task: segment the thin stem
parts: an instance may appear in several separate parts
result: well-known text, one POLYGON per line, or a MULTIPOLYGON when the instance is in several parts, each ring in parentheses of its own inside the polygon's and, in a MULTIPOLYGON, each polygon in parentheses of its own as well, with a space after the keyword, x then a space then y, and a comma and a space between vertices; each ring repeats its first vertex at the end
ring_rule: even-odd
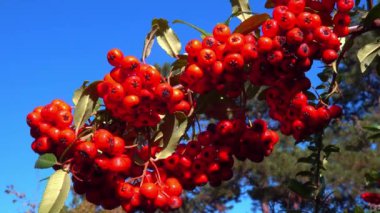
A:
POLYGON ((150 162, 153 166, 155 168, 159 184, 161 185, 162 183, 159 170, 153 159, 151 159, 150 162))
POLYGON ((141 187, 144 181, 144 176, 145 178, 147 170, 149 163, 150 162, 146 162, 144 166, 144 168, 143 173, 141 177, 142 177, 141 181, 140 186, 141 187))
MULTIPOLYGON (((323 147, 323 143, 322 141, 323 137, 323 133, 321 133, 316 136, 315 142, 317 149, 317 162, 314 175, 314 183, 317 188, 321 187, 320 186, 320 176, 321 164, 320 157, 321 159, 321 154, 323 147)), ((318 213, 320 210, 321 200, 320 193, 318 193, 315 198, 314 200, 315 204, 315 213, 318 213)))

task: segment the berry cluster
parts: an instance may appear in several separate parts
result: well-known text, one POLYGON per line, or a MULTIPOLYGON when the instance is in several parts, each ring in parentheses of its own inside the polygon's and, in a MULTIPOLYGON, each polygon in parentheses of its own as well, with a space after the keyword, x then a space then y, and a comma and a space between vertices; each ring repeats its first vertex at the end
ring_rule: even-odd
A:
POLYGON ((175 153, 166 159, 159 162, 161 167, 166 171, 169 176, 177 177, 186 190, 192 190, 197 186, 201 186, 208 183, 212 186, 217 187, 224 181, 230 180, 233 176, 233 172, 232 168, 234 164, 234 160, 233 156, 242 161, 247 158, 254 162, 261 162, 265 156, 269 156, 272 151, 274 146, 278 141, 279 137, 275 132, 267 129, 267 123, 260 119, 256 120, 251 127, 247 127, 243 121, 238 119, 232 120, 223 120, 216 124, 210 124, 206 131, 199 133, 196 140, 189 141, 187 144, 180 144, 175 153))
POLYGON ((328 124, 332 118, 338 117, 341 113, 340 107, 334 106, 329 109, 321 104, 321 106, 313 106, 308 104, 308 100, 304 92, 311 87, 310 81, 305 77, 305 73, 310 69, 314 59, 321 59, 324 63, 329 64, 336 60, 338 56, 337 51, 340 51, 340 42, 338 36, 345 35, 341 30, 349 24, 350 20, 345 19, 346 22, 339 21, 344 13, 346 13, 352 8, 351 1, 316 1, 294 0, 275 1, 276 5, 273 11, 273 18, 266 21, 262 26, 262 36, 257 40, 257 45, 260 55, 251 65, 249 78, 252 83, 260 86, 264 85, 269 87, 266 91, 266 100, 270 108, 270 117, 279 121, 281 125, 281 132, 286 135, 293 135, 295 139, 299 140, 303 139, 308 135, 318 132, 328 124), (333 24, 326 21, 325 15, 330 14, 335 5, 337 2, 339 13, 335 14, 334 23, 334 32, 328 27, 333 24), (306 7, 310 7, 317 13, 304 11, 306 7), (341 6, 346 2, 346 7, 341 6))
POLYGON ((306 77, 301 79, 285 81, 278 81, 271 87, 265 91, 266 101, 269 107, 269 113, 270 117, 280 122, 280 130, 285 135, 292 135, 297 140, 301 140, 305 138, 309 135, 320 131, 327 126, 331 119, 340 117, 342 113, 342 109, 338 106, 334 105, 329 108, 322 104, 315 106, 308 104, 308 98, 302 91, 307 90, 310 86, 310 82, 306 77))
POLYGON ((76 138, 74 132, 71 127, 73 119, 71 112, 71 107, 66 103, 60 100, 53 100, 51 103, 45 106, 41 106, 36 108, 32 112, 27 115, 27 123, 31 128, 30 134, 35 140, 31 146, 34 151, 39 154, 52 153, 60 153, 67 147, 74 142, 76 138))
POLYGON ((158 171, 157 167, 153 161, 149 162, 150 154, 148 154, 148 160, 145 167, 137 165, 132 159, 135 153, 141 156, 147 146, 139 151, 133 146, 129 147, 127 142, 122 138, 104 129, 98 129, 94 134, 91 141, 77 143, 74 149, 73 159, 71 165, 71 172, 73 176, 74 189, 76 193, 84 195, 87 200, 96 205, 100 205, 105 209, 113 209, 121 205, 125 211, 130 212, 136 210, 148 210, 153 211, 158 208, 163 210, 167 210, 179 208, 182 204, 181 198, 179 197, 182 193, 182 187, 176 178, 167 178, 166 174, 164 170, 158 171))
POLYGON ((161 184, 157 184, 157 180, 150 174, 146 175, 143 183, 138 186, 125 182, 120 183, 117 188, 117 195, 122 201, 122 205, 123 209, 127 212, 132 212, 136 210, 142 210, 146 212, 154 212, 157 208, 163 211, 167 211, 177 209, 182 206, 182 200, 180 196, 183 190, 181 185, 179 181, 175 178, 170 178, 164 179, 167 177, 161 174, 160 178, 161 184))
POLYGON ((191 108, 190 104, 185 98, 184 92, 179 89, 175 89, 169 84, 165 80, 157 69, 150 65, 141 63, 138 59, 132 56, 128 56, 124 57, 122 52, 117 49, 113 49, 108 52, 107 58, 109 62, 114 68, 111 72, 107 74, 102 82, 98 84, 97 89, 99 96, 103 98, 106 108, 111 112, 112 116, 121 120, 126 121, 131 125, 137 127, 152 126, 156 126, 161 119, 160 115, 180 111, 188 114, 191 108))
POLYGON ((214 89, 221 93, 234 98, 240 96, 242 89, 242 85, 246 79, 245 69, 245 65, 258 57, 258 53, 256 49, 256 40, 254 36, 250 35, 243 35, 239 33, 231 33, 230 28, 222 23, 215 26, 213 32, 213 36, 206 36, 202 41, 196 40, 192 40, 186 45, 185 49, 188 54, 188 64, 180 79, 182 84, 197 93, 203 94, 204 93, 214 89))

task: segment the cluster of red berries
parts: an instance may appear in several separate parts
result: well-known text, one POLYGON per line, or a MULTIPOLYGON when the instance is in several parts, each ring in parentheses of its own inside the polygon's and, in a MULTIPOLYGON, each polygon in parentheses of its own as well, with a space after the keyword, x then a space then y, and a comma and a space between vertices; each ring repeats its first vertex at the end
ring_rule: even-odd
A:
MULTIPOLYGON (((159 208, 163 210, 177 209, 182 205, 182 201, 180 197, 182 193, 182 187, 178 180, 174 178, 167 177, 165 171, 160 171, 154 170, 158 167, 151 166, 155 163, 147 161, 149 166, 144 167, 138 165, 132 161, 134 154, 143 155, 134 147, 125 146, 130 144, 122 138, 104 129, 99 129, 94 134, 91 141, 79 142, 75 145, 73 157, 70 170, 73 175, 74 191, 79 194, 85 195, 86 200, 96 205, 100 205, 105 209, 113 209, 121 205, 126 212, 132 212, 136 210, 153 211, 159 208)), ((150 154, 148 154, 148 161, 150 158, 150 154)))
POLYGON ((111 112, 112 116, 121 120, 126 121, 131 125, 136 127, 155 126, 161 121, 160 115, 180 111, 188 114, 191 108, 190 102, 186 101, 184 92, 179 89, 174 88, 163 78, 158 70, 153 66, 141 63, 136 57, 130 56, 124 57, 122 52, 117 49, 112 49, 107 53, 108 62, 115 68, 105 76, 103 81, 97 85, 98 95, 103 98, 106 108, 111 112))
POLYGON ((318 106, 309 105, 307 96, 302 91, 307 90, 310 86, 310 82, 306 77, 301 79, 296 79, 285 81, 278 81, 271 87, 267 89, 265 93, 266 97, 266 101, 269 107, 269 113, 270 117, 280 122, 280 130, 285 135, 292 135, 297 140, 301 140, 305 138, 309 135, 318 132, 327 126, 331 119, 340 117, 342 113, 342 110, 339 106, 335 105, 330 106, 329 108, 322 104, 318 106))
POLYGON ((230 28, 223 24, 219 24, 214 27, 213 36, 207 36, 201 41, 195 39, 190 41, 186 46, 185 49, 188 54, 188 64, 180 79, 181 83, 195 92, 201 94, 214 89, 221 93, 234 98, 240 96, 242 89, 242 84, 246 81, 245 65, 258 57, 258 53, 256 47, 256 40, 254 36, 250 35, 243 35, 239 33, 231 33, 230 28))
POLYGON ((346 29, 351 19, 344 18, 347 12, 353 7, 352 1, 336 1, 334 0, 328 1, 282 0, 275 2, 276 6, 273 11, 273 18, 266 21, 262 26, 262 37, 258 38, 257 45, 260 53, 259 58, 251 64, 249 80, 255 85, 262 85, 269 86, 265 93, 267 102, 270 108, 270 116, 274 119, 280 121, 282 133, 286 135, 293 135, 296 140, 304 139, 306 136, 317 132, 326 126, 332 118, 340 117, 341 112, 341 108, 337 106, 330 107, 309 105, 307 97, 303 92, 309 89, 311 86, 310 80, 305 77, 305 73, 310 69, 314 59, 321 59, 324 63, 329 64, 336 60, 338 56, 337 51, 340 51, 340 42, 337 36, 343 36, 347 34, 341 30, 346 29), (333 25, 326 20, 325 16, 330 14, 334 8, 336 2, 339 11, 334 18, 334 32, 328 27, 333 25), (309 7, 318 13, 309 12, 305 11, 305 7, 309 7))
POLYGON ((163 211, 167 211, 177 209, 182 206, 182 199, 180 196, 183 190, 180 182, 175 178, 168 178, 164 175, 160 174, 160 179, 158 180, 150 173, 144 177, 142 185, 139 181, 137 184, 132 184, 128 182, 123 182, 118 185, 117 190, 117 194, 118 198, 122 200, 122 204, 123 209, 127 212, 132 212, 136 210, 141 210, 145 212, 153 212, 158 209, 163 211))
POLYGON ((216 124, 210 124, 206 131, 199 133, 196 140, 189 141, 187 144, 180 144, 177 148, 176 152, 166 159, 159 162, 159 166, 165 170, 169 176, 176 176, 186 190, 192 190, 197 186, 201 186, 208 183, 212 186, 217 187, 224 181, 230 180, 233 176, 233 172, 232 168, 234 164, 234 160, 233 156, 240 160, 244 160, 247 158, 254 162, 261 162, 265 156, 269 156, 273 149, 279 138, 276 132, 267 129, 267 123, 263 120, 259 119, 254 122, 251 127, 247 127, 243 120, 237 119, 232 120, 223 120, 216 124))
POLYGON ((61 153, 68 146, 75 141, 75 134, 71 126, 73 120, 73 116, 71 112, 71 107, 63 101, 59 100, 53 100, 51 103, 45 106, 41 106, 36 108, 32 112, 27 115, 27 123, 31 128, 31 136, 36 139, 31 146, 34 151, 39 154, 52 153, 61 153))

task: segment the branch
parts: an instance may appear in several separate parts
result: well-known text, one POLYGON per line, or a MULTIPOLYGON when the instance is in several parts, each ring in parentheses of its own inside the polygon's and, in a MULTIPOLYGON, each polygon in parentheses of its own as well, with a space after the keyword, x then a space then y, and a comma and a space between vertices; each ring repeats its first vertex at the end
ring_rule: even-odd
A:
POLYGON ((373 7, 373 0, 367 0, 367 10, 371 10, 373 7))

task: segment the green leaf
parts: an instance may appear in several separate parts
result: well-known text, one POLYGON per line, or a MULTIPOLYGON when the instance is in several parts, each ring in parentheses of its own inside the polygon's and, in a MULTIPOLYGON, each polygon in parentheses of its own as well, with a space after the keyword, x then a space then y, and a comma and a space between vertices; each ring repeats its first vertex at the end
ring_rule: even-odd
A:
POLYGON ((264 13, 265 14, 260 14, 252 16, 246 20, 244 21, 239 25, 238 25, 234 31, 236 33, 248 34, 249 33, 254 31, 260 27, 266 20, 270 18, 270 17, 268 14, 264 13))
POLYGON ((333 152, 339 152, 340 150, 340 148, 334 145, 328 145, 322 150, 327 154, 329 154, 333 152))
POLYGON ((330 77, 329 73, 325 72, 321 72, 317 74, 317 75, 322 82, 324 82, 328 81, 329 77, 330 77))
POLYGON ((360 67, 362 72, 365 72, 372 62, 380 52, 380 40, 379 38, 375 41, 377 42, 370 43, 366 45, 358 51, 357 56, 360 63, 360 67))
POLYGON ((66 172, 62 170, 58 170, 50 177, 44 192, 42 200, 40 204, 38 212, 41 213, 53 213, 60 212, 68 196, 70 189, 71 180, 69 174, 66 172))
POLYGON ((291 179, 288 184, 288 188, 292 191, 304 198, 310 198, 313 196, 313 192, 316 190, 314 188, 306 184, 304 184, 294 179, 291 179))
POLYGON ((270 8, 274 8, 275 6, 274 2, 272 1, 274 0, 267 0, 265 4, 265 8, 270 9, 270 8))
POLYGON ((142 61, 143 61, 150 55, 151 51, 152 48, 154 43, 154 39, 156 35, 158 28, 159 27, 155 25, 153 26, 152 26, 151 30, 146 36, 144 43, 144 45, 142 57, 142 61))
POLYGON ((75 107, 77 105, 79 100, 83 93, 83 92, 87 86, 87 84, 90 82, 88 81, 84 81, 81 87, 74 91, 74 94, 72 100, 74 104, 75 107))
POLYGON ((213 103, 218 101, 221 97, 219 93, 217 91, 213 90, 213 91, 208 92, 199 96, 199 97, 197 100, 196 112, 199 114, 205 112, 208 106, 213 103))
POLYGON ((152 27, 157 25, 158 29, 156 35, 157 41, 158 43, 165 52, 169 55, 173 57, 177 57, 181 49, 181 44, 177 36, 174 32, 169 26, 167 20, 163 19, 154 19, 152 22, 152 27))
POLYGON ((76 128, 76 134, 79 130, 97 109, 99 104, 98 100, 99 98, 97 94, 96 87, 99 82, 100 84, 100 81, 95 81, 85 88, 80 98, 79 99, 74 111, 74 124, 76 128))
POLYGON ((363 126, 363 129, 365 129, 369 131, 375 132, 380 131, 380 125, 378 124, 371 124, 373 125, 363 126))
POLYGON ((313 175, 313 173, 309 171, 301 171, 297 173, 296 176, 297 176, 312 177, 313 175))
POLYGON ((366 182, 370 183, 375 182, 377 182, 380 178, 380 172, 378 172, 373 170, 365 174, 365 178, 366 182))
POLYGON ((380 132, 375 134, 374 134, 368 137, 369 140, 375 140, 380 139, 380 132))
POLYGON ((160 126, 160 130, 162 131, 163 135, 163 143, 164 145, 162 151, 155 155, 157 160, 162 159, 164 159, 168 157, 173 154, 182 136, 185 134, 188 123, 188 119, 186 115, 184 113, 180 112, 176 112, 176 113, 168 115, 164 118, 164 122, 160 126))
POLYGON ((186 67, 187 63, 188 63, 187 60, 188 56, 186 55, 178 55, 178 59, 174 61, 171 65, 173 71, 176 70, 180 70, 185 67, 186 67))
POLYGON ((306 91, 304 92, 305 94, 308 98, 308 100, 316 100, 317 98, 314 93, 313 93, 309 91, 306 91))
POLYGON ((301 163, 314 164, 314 163, 316 160, 314 157, 310 156, 306 157, 302 157, 297 160, 297 163, 301 163))
POLYGON ((250 83, 246 89, 246 96, 247 100, 254 98, 259 91, 261 87, 260 86, 256 86, 251 84, 250 83))
POLYGON ((186 22, 182 20, 175 20, 174 19, 173 24, 179 23, 184 24, 192 28, 201 33, 201 38, 203 38, 207 36, 211 35, 211 34, 200 28, 190 23, 186 22))
POLYGON ((373 21, 376 19, 380 18, 380 4, 378 4, 372 8, 368 13, 366 17, 363 21, 364 26, 367 27, 371 27, 373 25, 373 21))
POLYGON ((236 17, 242 21, 242 22, 246 20, 252 16, 251 11, 248 0, 230 0, 230 1, 232 8, 232 14, 238 16, 236 17))
POLYGON ((40 155, 36 162, 35 164, 35 168, 42 169, 49 168, 53 166, 57 163, 57 159, 55 155, 51 153, 47 153, 47 154, 40 155))

